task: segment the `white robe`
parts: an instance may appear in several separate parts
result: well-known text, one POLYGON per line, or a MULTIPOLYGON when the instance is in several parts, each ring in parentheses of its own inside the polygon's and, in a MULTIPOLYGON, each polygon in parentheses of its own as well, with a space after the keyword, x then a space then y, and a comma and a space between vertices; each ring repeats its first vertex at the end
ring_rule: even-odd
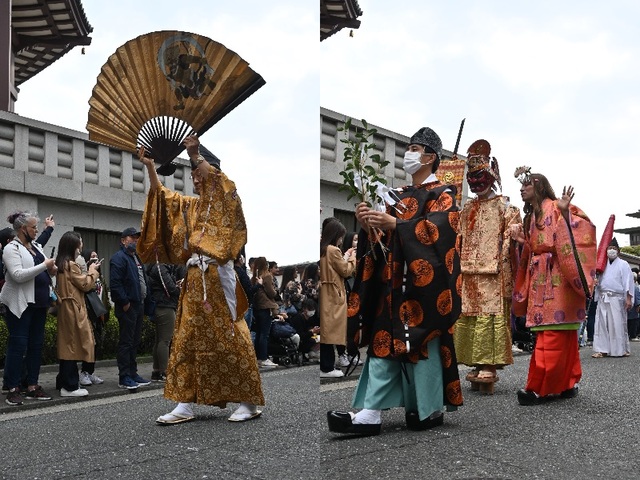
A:
POLYGON ((595 321, 593 345, 594 351, 604 353, 616 357, 622 356, 629 352, 629 343, 627 323, 627 313, 625 303, 628 294, 633 300, 635 291, 633 277, 629 264, 623 260, 617 258, 612 262, 608 262, 595 291, 595 298, 598 302, 595 321))

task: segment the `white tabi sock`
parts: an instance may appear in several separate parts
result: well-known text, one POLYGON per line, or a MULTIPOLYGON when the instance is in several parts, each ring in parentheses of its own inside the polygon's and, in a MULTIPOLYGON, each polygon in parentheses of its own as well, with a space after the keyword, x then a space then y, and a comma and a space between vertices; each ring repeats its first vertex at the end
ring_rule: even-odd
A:
POLYGON ((191 403, 182 403, 182 402, 177 405, 171 413, 180 415, 185 416, 194 416, 193 412, 192 405, 191 403))
POLYGON ((238 407, 234 413, 235 414, 252 414, 256 413, 257 409, 256 405, 251 403, 243 402, 241 402, 239 407, 238 407))
POLYGON ((381 410, 363 409, 354 416, 353 420, 353 424, 381 424, 381 410))

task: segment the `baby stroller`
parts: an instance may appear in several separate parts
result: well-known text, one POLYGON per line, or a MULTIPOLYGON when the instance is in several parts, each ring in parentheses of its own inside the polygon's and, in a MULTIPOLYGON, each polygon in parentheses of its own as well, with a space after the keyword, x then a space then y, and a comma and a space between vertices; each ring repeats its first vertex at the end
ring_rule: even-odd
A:
POLYGON ((303 354, 299 352, 298 347, 293 338, 297 333, 289 323, 277 321, 273 321, 271 327, 268 346, 268 354, 273 360, 277 364, 288 367, 294 365, 302 366, 303 362, 303 354))
POLYGON ((512 343, 521 350, 528 352, 533 352, 535 345, 535 334, 530 329, 526 327, 526 317, 512 317, 512 343))

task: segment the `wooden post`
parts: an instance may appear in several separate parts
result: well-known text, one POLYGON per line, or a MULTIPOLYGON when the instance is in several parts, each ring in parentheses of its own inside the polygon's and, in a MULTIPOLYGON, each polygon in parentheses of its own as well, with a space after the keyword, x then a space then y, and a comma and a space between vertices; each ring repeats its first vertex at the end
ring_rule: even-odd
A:
POLYGON ((12 46, 11 16, 12 10, 11 11, 12 0, 0 0, 0 110, 10 112, 14 112, 14 104, 17 99, 17 90, 14 84, 14 66, 12 46))

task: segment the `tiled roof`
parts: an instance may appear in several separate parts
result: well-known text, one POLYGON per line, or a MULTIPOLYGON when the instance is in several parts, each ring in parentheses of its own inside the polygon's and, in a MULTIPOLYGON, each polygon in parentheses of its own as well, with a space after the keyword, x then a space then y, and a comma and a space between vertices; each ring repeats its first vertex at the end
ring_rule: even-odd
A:
POLYGON ((361 22, 357 18, 363 13, 358 4, 358 0, 320 0, 320 40, 322 41, 334 34, 343 28, 359 28, 361 22))
POLYGON ((87 19, 80 0, 12 0, 11 7, 12 35, 12 48, 15 56, 14 60, 15 70, 15 85, 18 86, 42 71, 76 46, 90 44, 92 39, 88 36, 93 30, 87 19))

